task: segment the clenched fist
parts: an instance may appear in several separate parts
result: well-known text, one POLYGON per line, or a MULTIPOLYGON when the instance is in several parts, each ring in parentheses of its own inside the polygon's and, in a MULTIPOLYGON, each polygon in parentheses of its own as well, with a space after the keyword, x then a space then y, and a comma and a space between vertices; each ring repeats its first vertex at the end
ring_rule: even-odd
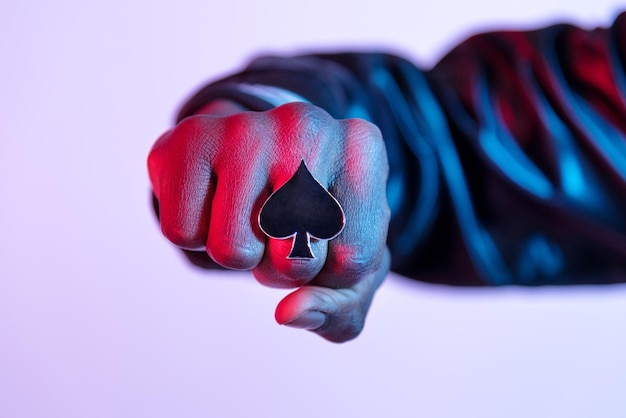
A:
POLYGON ((158 139, 149 155, 148 166, 154 193, 159 202, 161 227, 164 235, 177 246, 191 250, 205 250, 215 262, 229 269, 251 270, 258 281, 267 286, 298 289, 279 302, 275 318, 282 324, 311 330, 332 341, 345 341, 359 335, 374 293, 388 272, 390 262, 386 242, 389 214, 386 198, 387 160, 383 140, 377 127, 361 119, 335 120, 323 110, 307 103, 290 103, 265 112, 238 112, 224 117, 202 113, 185 119, 158 139), (345 215, 345 229, 330 241, 311 239, 311 248, 316 258, 288 258, 292 245, 292 239, 274 239, 265 235, 259 225, 259 213, 263 204, 271 194, 285 184, 297 170, 303 160, 310 172, 342 205, 345 215))

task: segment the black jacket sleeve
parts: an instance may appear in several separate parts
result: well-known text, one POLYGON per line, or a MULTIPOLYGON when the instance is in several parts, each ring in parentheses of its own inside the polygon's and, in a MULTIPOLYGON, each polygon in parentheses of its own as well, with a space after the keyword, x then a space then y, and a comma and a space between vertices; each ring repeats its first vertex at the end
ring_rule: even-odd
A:
POLYGON ((225 98, 237 101, 252 110, 267 110, 275 104, 255 92, 254 86, 268 86, 291 92, 327 110, 334 118, 363 117, 376 124, 383 133, 392 169, 387 188, 392 214, 388 243, 393 255, 393 271, 426 281, 458 285, 487 285, 600 284, 626 281, 626 76, 624 70, 626 55, 626 14, 622 15, 608 28, 585 30, 569 25, 557 25, 533 31, 503 31, 477 35, 458 45, 431 70, 422 70, 400 57, 383 53, 310 54, 291 57, 264 57, 254 60, 244 71, 212 83, 199 91, 183 106, 178 120, 188 117, 212 100, 225 98))

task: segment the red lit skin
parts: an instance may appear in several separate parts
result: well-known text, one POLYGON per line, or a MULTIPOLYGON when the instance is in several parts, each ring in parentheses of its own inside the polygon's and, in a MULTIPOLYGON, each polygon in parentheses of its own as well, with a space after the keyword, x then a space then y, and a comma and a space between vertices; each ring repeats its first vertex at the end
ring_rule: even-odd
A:
POLYGON ((275 315, 277 323, 310 330, 331 341, 340 342, 352 339, 360 333, 373 296, 389 270, 390 257, 385 245, 389 218, 385 191, 388 167, 384 144, 378 128, 362 119, 335 120, 323 110, 307 103, 290 103, 265 112, 245 112, 234 103, 222 101, 209 104, 197 115, 187 118, 158 139, 149 155, 148 168, 154 192, 159 201, 162 232, 171 242, 182 248, 195 250, 204 249, 219 264, 230 269, 251 270, 258 281, 267 286, 296 289, 278 304, 275 315), (314 259, 288 259, 292 240, 269 239, 258 226, 258 215, 263 203, 271 193, 288 181, 303 160, 316 179, 330 191, 343 206, 346 222, 343 232, 331 241, 311 241, 314 259))

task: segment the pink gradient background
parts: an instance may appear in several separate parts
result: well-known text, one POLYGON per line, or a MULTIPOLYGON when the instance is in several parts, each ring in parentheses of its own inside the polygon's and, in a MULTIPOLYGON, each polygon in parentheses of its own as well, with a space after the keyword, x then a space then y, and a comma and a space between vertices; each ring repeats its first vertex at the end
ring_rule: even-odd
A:
POLYGON ((626 413, 626 336, 626 287, 559 289, 455 290, 411 282, 393 275, 379 291, 363 335, 354 342, 337 346, 308 333, 280 327, 273 320, 273 309, 285 292, 260 287, 248 273, 204 273, 191 268, 161 236, 150 209, 145 157, 152 143, 171 123, 176 106, 200 83, 243 65, 249 57, 260 52, 287 52, 307 49, 389 47, 428 66, 465 35, 487 28, 536 26, 564 19, 587 25, 608 24, 618 11, 617 1, 531 0, 513 3, 500 0, 408 2, 367 0, 299 2, 280 0, 241 3, 236 1, 27 1, 1 3, 0 12, 0 417, 122 418, 131 417, 473 417, 623 417, 626 413))

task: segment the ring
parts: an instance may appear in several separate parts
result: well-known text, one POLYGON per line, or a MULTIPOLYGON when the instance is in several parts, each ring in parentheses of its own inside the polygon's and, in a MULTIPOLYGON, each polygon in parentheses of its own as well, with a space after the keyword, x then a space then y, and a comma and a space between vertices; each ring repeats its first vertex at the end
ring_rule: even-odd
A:
POLYGON ((321 183, 314 178, 302 160, 298 168, 291 178, 282 186, 270 195, 261 208, 258 221, 261 229, 268 237, 275 239, 292 239, 292 248, 287 259, 311 259, 316 258, 311 249, 311 238, 322 240, 329 240, 338 236, 344 228, 345 222, 345 214, 339 202, 321 183))

